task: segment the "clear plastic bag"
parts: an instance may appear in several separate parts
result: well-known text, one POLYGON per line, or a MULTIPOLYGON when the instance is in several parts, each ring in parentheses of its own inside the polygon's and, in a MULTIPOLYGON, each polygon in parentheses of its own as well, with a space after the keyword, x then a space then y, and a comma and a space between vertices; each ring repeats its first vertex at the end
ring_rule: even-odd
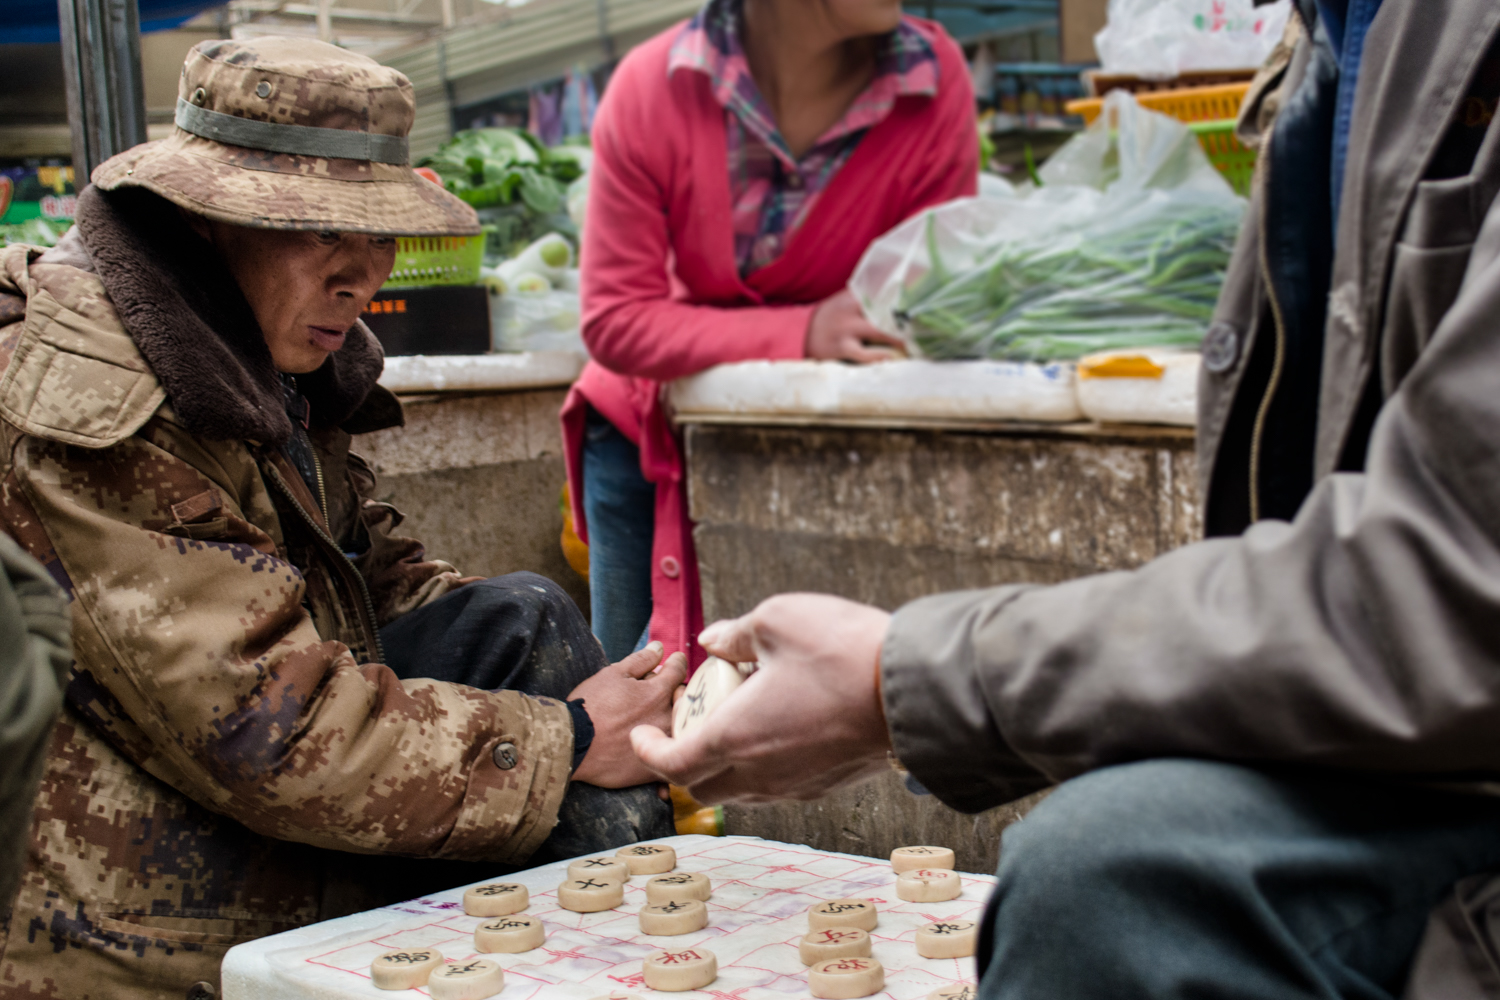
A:
POLYGON ((1190 71, 1258 68, 1284 33, 1291 8, 1290 0, 1284 0, 1262 7, 1254 6, 1253 0, 1109 0, 1107 25, 1094 38, 1104 73, 1133 75, 1156 79, 1169 79, 1190 71))
POLYGON ((1022 186, 1012 196, 968 198, 944 204, 906 221, 870 246, 849 283, 873 325, 904 338, 915 353, 934 358, 987 358, 1023 361, 1071 360, 1102 349, 1153 346, 1197 347, 1209 324, 1246 205, 1208 160, 1194 135, 1179 121, 1141 108, 1127 92, 1115 91, 1095 125, 1060 149, 1039 171, 1042 187, 1022 186))
POLYGON ((493 350, 504 352, 567 350, 587 354, 581 338, 579 294, 575 291, 554 290, 542 292, 522 292, 490 296, 493 350))

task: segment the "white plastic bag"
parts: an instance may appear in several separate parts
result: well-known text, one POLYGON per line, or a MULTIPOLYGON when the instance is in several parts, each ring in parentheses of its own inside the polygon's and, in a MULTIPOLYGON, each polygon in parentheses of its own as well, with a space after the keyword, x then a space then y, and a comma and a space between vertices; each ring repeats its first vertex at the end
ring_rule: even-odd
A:
POLYGON ((504 352, 545 351, 566 350, 587 354, 581 338, 579 294, 575 291, 554 290, 542 292, 517 292, 490 296, 493 350, 504 352))
POLYGON ((904 338, 915 353, 936 358, 987 358, 1020 361, 1059 361, 1113 348, 1155 346, 1197 347, 1209 323, 1245 206, 1208 160, 1194 134, 1179 121, 1141 108, 1127 92, 1115 91, 1106 98, 1104 112, 1089 130, 1069 142, 1039 170, 1042 187, 1022 186, 1013 196, 970 198, 944 204, 908 220, 870 245, 849 283, 873 325, 904 338))
POLYGON ((1258 68, 1283 34, 1291 9, 1290 0, 1255 8, 1251 0, 1109 0, 1107 25, 1095 37, 1095 45, 1105 73, 1134 75, 1154 79, 1168 79, 1189 71, 1258 68))

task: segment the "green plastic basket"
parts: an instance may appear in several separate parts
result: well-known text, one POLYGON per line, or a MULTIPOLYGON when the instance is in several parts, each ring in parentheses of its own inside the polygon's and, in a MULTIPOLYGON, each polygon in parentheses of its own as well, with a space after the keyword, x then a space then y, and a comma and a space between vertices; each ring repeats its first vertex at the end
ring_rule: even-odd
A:
POLYGON ((1204 150, 1213 164, 1228 181, 1238 194, 1248 197, 1257 157, 1257 151, 1245 147, 1235 135, 1236 119, 1224 119, 1215 121, 1189 122, 1188 126, 1197 136, 1204 150))
POLYGON ((442 236, 398 237, 395 266, 383 287, 394 288, 470 285, 478 283, 486 239, 482 234, 473 236, 442 236))

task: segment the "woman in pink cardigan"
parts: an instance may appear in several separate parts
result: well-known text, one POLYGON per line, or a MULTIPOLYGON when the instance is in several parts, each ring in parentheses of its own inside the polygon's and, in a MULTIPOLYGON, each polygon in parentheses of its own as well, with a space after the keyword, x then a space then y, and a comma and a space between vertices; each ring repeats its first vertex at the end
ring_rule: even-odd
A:
POLYGON ((593 629, 615 661, 650 637, 701 662, 696 636, 702 625, 697 566, 687 511, 681 450, 663 406, 663 384, 718 364, 753 359, 826 358, 861 363, 881 360, 895 340, 868 324, 844 286, 871 241, 923 208, 976 192, 978 147, 972 89, 961 51, 939 25, 903 15, 899 0, 710 0, 696 17, 638 46, 617 67, 592 130, 595 154, 582 250, 583 335, 592 357, 562 411, 575 523, 590 547, 593 629))

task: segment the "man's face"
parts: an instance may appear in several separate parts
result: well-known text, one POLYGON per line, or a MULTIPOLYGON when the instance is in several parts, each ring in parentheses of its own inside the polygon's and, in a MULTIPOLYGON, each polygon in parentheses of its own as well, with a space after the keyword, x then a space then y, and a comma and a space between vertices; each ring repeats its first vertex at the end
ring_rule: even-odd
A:
POLYGON ((391 272, 395 257, 395 238, 362 234, 259 229, 228 225, 196 217, 194 227, 219 249, 257 319, 277 369, 290 374, 306 373, 318 369, 330 354, 342 347, 347 333, 391 272))

